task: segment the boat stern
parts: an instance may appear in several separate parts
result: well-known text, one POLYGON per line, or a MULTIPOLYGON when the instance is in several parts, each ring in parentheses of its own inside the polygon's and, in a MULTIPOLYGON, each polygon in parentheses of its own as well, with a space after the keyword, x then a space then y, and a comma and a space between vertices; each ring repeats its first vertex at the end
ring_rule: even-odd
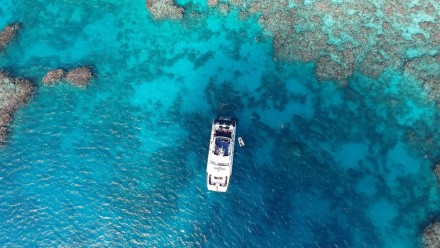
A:
POLYGON ((206 174, 207 186, 208 190, 212 191, 221 192, 226 192, 228 188, 230 179, 230 175, 220 175, 207 172, 206 174))
POLYGON ((225 193, 227 191, 228 187, 229 186, 224 187, 220 186, 208 185, 208 190, 218 192, 225 193))

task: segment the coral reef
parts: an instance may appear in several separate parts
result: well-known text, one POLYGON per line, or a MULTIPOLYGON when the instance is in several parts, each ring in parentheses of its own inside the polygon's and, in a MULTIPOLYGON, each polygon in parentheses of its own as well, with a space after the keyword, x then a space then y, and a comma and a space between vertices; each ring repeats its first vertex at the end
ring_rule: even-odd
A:
MULTIPOLYGON (((323 0, 309 2, 296 0, 292 1, 284 0, 256 0, 250 2, 249 6, 238 15, 238 19, 247 20, 245 13, 255 15, 265 31, 273 37, 273 46, 276 56, 279 60, 309 62, 316 62, 315 74, 318 79, 334 80, 339 83, 344 82, 357 71, 371 77, 379 77, 387 68, 403 72, 405 77, 409 77, 427 91, 429 100, 436 102, 440 101, 440 86, 436 83, 440 81, 440 67, 438 49, 440 45, 440 15, 431 1, 423 0, 413 3, 409 0, 397 1, 380 1, 376 2, 366 1, 347 2, 323 0)), ((230 0, 232 7, 237 6, 238 1, 230 0)))
POLYGON ((65 73, 64 70, 60 69, 57 69, 50 71, 43 77, 42 82, 45 84, 49 84, 57 82, 62 80, 64 76, 65 73))
POLYGON ((437 176, 440 181, 440 164, 436 164, 436 166, 434 170, 434 172, 437 176))
POLYGON ((435 223, 431 223, 428 227, 426 227, 423 233, 423 236, 422 240, 425 248, 436 248, 440 247, 440 222, 433 222, 435 223))
POLYGON ((91 71, 91 69, 87 67, 78 67, 76 68, 71 70, 66 73, 63 69, 55 69, 51 71, 50 71, 43 77, 42 82, 46 85, 50 85, 50 84, 58 82, 64 79, 68 82, 75 86, 86 87, 90 82, 93 78, 91 71))
POLYGON ((353 72, 352 68, 349 67, 335 61, 330 58, 330 56, 323 56, 321 57, 320 57, 316 65, 315 70, 315 74, 316 76, 320 81, 321 79, 326 80, 333 80, 339 82, 340 82, 344 81, 347 77, 351 76, 353 72))
POLYGON ((14 112, 28 100, 31 96, 35 88, 33 84, 28 80, 21 79, 17 78, 14 79, 4 72, 0 70, 0 145, 2 145, 5 139, 7 134, 7 130, 8 126, 12 119, 14 112))
POLYGON ((249 12, 247 11, 240 11, 238 17, 239 20, 244 21, 248 20, 249 18, 249 12))
POLYGON ((15 37, 16 33, 19 28, 19 24, 13 24, 6 26, 0 33, 0 50, 4 49, 9 42, 15 37))
POLYGON ((196 11, 192 11, 191 10, 190 17, 197 18, 197 19, 202 17, 201 13, 196 11))
POLYGON ((221 4, 220 2, 219 9, 221 14, 226 15, 229 13, 229 4, 224 2, 222 2, 221 4))
POLYGON ((218 4, 219 0, 208 0, 208 6, 212 8, 216 7, 218 4))
POLYGON ((243 0, 229 0, 230 3, 234 6, 241 7, 243 4, 243 0))
POLYGON ((440 55, 422 55, 424 56, 416 57, 411 59, 405 60, 403 68, 403 73, 406 78, 410 78, 417 81, 419 84, 427 93, 428 100, 433 101, 438 101, 440 98, 440 86, 438 82, 440 78, 440 68, 439 64, 440 60, 440 55))
MULTIPOLYGON (((426 227, 423 233, 422 240, 424 247, 429 248, 436 248, 440 247, 440 221, 438 221, 432 223, 426 227)), ((440 164, 436 164, 435 167, 434 172, 437 177, 439 185, 440 183, 440 164)))
POLYGON ((92 75, 90 68, 86 67, 79 67, 69 71, 66 75, 65 79, 70 83, 71 83, 76 86, 86 87, 93 78, 92 75))
POLYGON ((183 17, 184 8, 176 6, 173 0, 147 0, 146 3, 147 8, 150 14, 152 15, 155 20, 176 19, 182 19, 183 17))

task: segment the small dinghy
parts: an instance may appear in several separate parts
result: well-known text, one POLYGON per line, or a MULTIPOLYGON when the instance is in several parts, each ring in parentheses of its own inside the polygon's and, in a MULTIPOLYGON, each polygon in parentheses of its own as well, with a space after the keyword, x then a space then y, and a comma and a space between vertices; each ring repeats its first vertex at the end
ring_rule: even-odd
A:
POLYGON ((243 140, 240 136, 238 139, 240 147, 244 146, 245 145, 243 140))

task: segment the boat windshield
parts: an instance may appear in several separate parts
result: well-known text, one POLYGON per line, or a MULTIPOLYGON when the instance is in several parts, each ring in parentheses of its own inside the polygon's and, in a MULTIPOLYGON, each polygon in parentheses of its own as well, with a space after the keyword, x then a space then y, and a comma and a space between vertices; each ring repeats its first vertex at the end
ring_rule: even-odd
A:
POLYGON ((224 137, 231 138, 232 134, 232 132, 228 130, 224 129, 219 129, 215 130, 214 136, 219 137, 224 137))

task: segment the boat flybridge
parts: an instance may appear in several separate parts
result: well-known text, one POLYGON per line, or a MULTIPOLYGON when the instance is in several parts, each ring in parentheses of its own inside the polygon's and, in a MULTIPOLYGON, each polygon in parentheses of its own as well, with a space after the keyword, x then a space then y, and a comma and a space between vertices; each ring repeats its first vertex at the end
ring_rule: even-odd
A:
POLYGON ((236 128, 236 122, 230 120, 230 118, 221 117, 218 119, 214 119, 212 126, 207 165, 207 170, 206 177, 208 190, 220 192, 226 192, 228 188, 232 172, 234 151, 236 128))

